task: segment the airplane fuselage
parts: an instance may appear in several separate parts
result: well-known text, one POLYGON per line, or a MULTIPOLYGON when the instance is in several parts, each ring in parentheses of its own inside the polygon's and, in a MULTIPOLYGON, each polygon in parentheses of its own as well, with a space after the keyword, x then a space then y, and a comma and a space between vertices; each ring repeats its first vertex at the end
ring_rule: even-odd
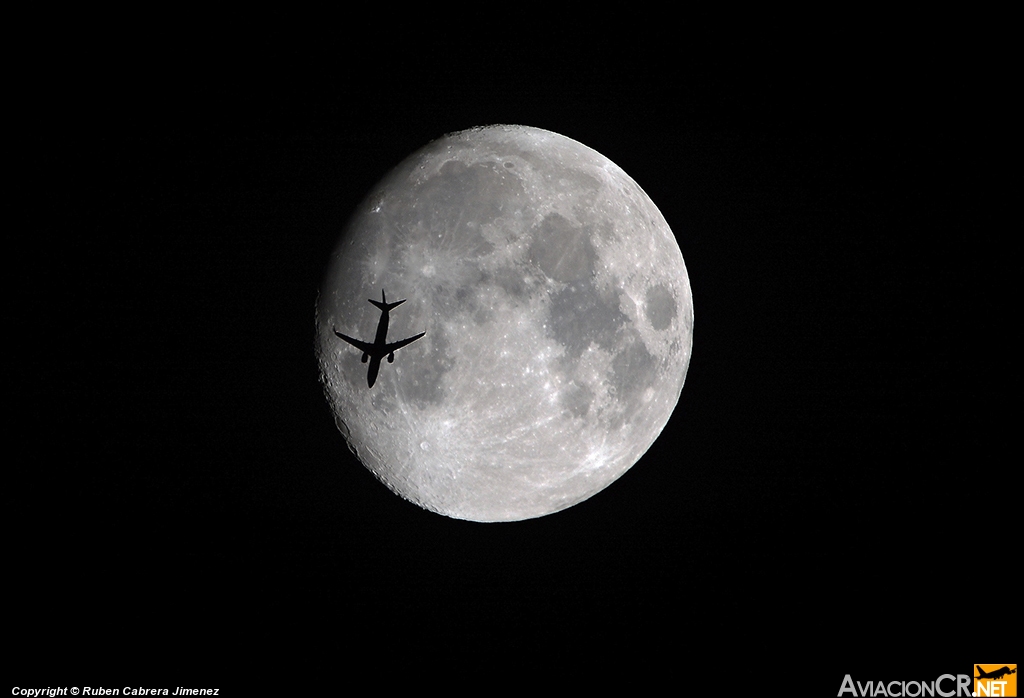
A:
POLYGON ((375 355, 370 357, 368 369, 367 378, 368 387, 373 387, 379 372, 381 361, 381 356, 375 355))
POLYGON ((386 344, 386 340, 389 327, 389 310, 383 310, 380 317, 377 328, 375 337, 374 346, 384 347, 386 344))
POLYGON ((389 327, 389 310, 384 309, 381 313, 376 332, 373 347, 374 351, 368 352, 370 357, 369 361, 367 378, 368 388, 373 386, 379 373, 381 362, 384 356, 389 353, 386 347, 387 343, 387 335, 389 327))

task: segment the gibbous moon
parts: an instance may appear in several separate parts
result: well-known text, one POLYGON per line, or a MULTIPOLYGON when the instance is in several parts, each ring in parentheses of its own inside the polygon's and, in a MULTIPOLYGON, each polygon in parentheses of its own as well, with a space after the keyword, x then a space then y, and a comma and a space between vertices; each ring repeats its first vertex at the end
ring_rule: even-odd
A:
POLYGON ((528 519, 560 511, 599 493, 638 461, 664 429, 679 399, 691 354, 693 315, 689 278, 680 249, 663 215, 636 182, 605 156, 562 135, 531 127, 501 125, 473 129, 438 138, 407 158, 376 186, 353 215, 330 260, 316 307, 317 353, 325 392, 349 448, 370 471, 396 494, 428 510, 459 519, 487 522, 528 519), (389 301, 407 300, 390 312, 389 343, 424 332, 424 337, 394 353, 394 363, 382 362, 376 384, 370 389, 360 350, 338 338, 335 331, 373 343, 381 311, 366 301, 380 298, 383 289, 389 301))

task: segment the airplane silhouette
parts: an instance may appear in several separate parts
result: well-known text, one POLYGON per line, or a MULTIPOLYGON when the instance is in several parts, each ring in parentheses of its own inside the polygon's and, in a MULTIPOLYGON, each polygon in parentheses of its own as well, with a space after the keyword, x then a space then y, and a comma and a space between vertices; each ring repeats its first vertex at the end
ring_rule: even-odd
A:
POLYGON ((981 679, 998 679, 1009 674, 1017 673, 1015 668, 1011 670, 1008 666, 1004 666, 991 672, 985 672, 980 666, 976 665, 976 667, 980 675, 974 678, 981 679))
POLYGON ((382 301, 368 299, 370 303, 379 308, 382 312, 378 325, 374 342, 372 344, 347 336, 334 329, 334 333, 339 337, 362 351, 361 363, 365 363, 369 360, 367 379, 368 386, 372 388, 376 380, 383 357, 387 355, 389 364, 394 362, 394 352, 424 336, 426 332, 392 343, 386 343, 389 321, 389 311, 406 301, 405 299, 389 304, 382 288, 382 301))

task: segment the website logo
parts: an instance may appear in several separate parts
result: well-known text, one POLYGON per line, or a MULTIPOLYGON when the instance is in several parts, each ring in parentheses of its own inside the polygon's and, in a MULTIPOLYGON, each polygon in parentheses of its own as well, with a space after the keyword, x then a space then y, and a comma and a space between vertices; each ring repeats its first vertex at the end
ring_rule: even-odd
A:
POLYGON ((871 680, 863 681, 855 679, 848 673, 844 678, 838 694, 838 698, 849 695, 855 698, 878 698, 882 696, 889 698, 932 698, 936 696, 943 698, 970 698, 971 677, 966 674, 943 674, 933 680, 903 680, 881 681, 871 680))
POLYGON ((979 697, 997 696, 1001 698, 1017 697, 1016 664, 1003 665, 999 664, 975 664, 973 695, 979 697))

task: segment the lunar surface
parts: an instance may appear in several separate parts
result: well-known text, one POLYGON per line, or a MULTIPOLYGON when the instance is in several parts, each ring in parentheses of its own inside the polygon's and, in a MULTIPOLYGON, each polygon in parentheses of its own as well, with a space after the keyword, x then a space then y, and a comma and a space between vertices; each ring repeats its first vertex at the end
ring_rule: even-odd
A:
POLYGON ((455 518, 486 522, 522 520, 561 511, 601 491, 637 462, 663 430, 679 400, 691 353, 693 314, 689 280, 680 249, 666 221, 651 199, 624 171, 598 152, 559 134, 524 126, 490 126, 451 134, 429 144, 403 161, 371 192, 352 217, 331 258, 317 304, 317 352, 325 393, 349 448, 375 476, 397 494, 426 509, 455 518), (389 343, 423 332, 426 336, 394 353, 394 363, 382 362, 376 384, 370 389, 360 350, 339 339, 335 331, 373 343, 381 312, 366 300, 380 298, 383 288, 389 301, 408 299, 390 312, 389 343))

